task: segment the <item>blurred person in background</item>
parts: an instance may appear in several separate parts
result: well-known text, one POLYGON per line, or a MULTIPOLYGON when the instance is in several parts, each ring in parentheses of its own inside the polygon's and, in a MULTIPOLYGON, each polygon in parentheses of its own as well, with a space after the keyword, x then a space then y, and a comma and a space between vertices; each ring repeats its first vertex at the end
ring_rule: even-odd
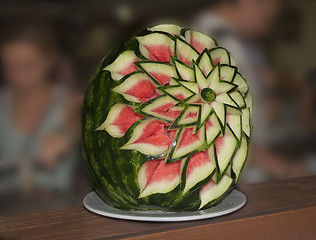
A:
MULTIPOLYGON (((281 128, 276 126, 277 132, 272 126, 279 120, 282 108, 283 108, 280 93, 280 83, 281 79, 277 72, 270 66, 260 44, 260 40, 270 34, 273 28, 275 21, 280 13, 282 2, 281 0, 219 0, 198 16, 193 25, 202 32, 209 34, 215 38, 219 44, 231 51, 233 57, 238 64, 240 72, 243 74, 248 82, 253 99, 254 110, 253 121, 254 129, 252 138, 251 153, 251 161, 243 180, 246 182, 264 181, 269 179, 301 176, 313 173, 308 166, 301 161, 296 161, 290 157, 275 153, 272 149, 275 144, 275 140, 279 138, 277 130, 281 128)), ((280 123, 282 124, 290 122, 289 118, 280 123)))
MULTIPOLYGON (((76 193, 75 186, 76 169, 79 156, 78 147, 80 119, 80 97, 71 89, 67 88, 65 84, 58 80, 64 78, 58 75, 59 63, 62 63, 50 26, 44 23, 39 24, 31 21, 20 21, 16 24, 9 24, 7 29, 2 30, 0 46, 0 58, 4 85, 0 91, 0 196, 3 208, 9 211, 10 207, 18 209, 37 207, 57 207, 70 199, 73 200, 76 193), (19 204, 20 200, 24 204, 19 204)), ((68 68, 63 67, 61 73, 69 72, 68 68)))

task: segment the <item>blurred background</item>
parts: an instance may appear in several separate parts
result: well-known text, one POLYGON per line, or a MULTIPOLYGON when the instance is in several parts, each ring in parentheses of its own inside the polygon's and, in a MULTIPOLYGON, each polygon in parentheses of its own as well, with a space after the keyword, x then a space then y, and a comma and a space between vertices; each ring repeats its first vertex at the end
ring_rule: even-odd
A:
POLYGON ((316 51, 315 45, 316 4, 315 0, 207 0, 167 0, 151 1, 145 0, 123 1, 96 0, 84 1, 31 0, 27 1, 7 0, 0 0, 0 209, 1 215, 13 214, 41 209, 53 209, 66 207, 79 202, 90 187, 82 165, 80 150, 80 117, 82 100, 89 77, 108 50, 134 32, 151 25, 170 22, 196 29, 215 37, 219 44, 229 49, 249 83, 254 102, 253 137, 247 166, 240 183, 251 183, 316 174, 316 51))

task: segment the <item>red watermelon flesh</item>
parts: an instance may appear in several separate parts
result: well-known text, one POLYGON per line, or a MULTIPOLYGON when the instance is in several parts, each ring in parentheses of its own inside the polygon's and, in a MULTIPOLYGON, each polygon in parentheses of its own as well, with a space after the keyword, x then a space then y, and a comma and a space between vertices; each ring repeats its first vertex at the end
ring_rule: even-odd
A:
POLYGON ((192 62, 192 59, 187 58, 186 56, 180 53, 179 60, 186 64, 186 65, 190 66, 192 62))
POLYGON ((187 98, 182 94, 175 94, 174 97, 176 97, 178 99, 183 100, 187 98))
POLYGON ((220 152, 224 142, 225 138, 224 136, 219 136, 215 141, 215 145, 217 153, 218 152, 220 152))
MULTIPOLYGON (((146 181, 148 184, 152 176, 158 167, 159 165, 162 161, 163 160, 159 159, 157 160, 152 160, 147 162, 146 165, 146 172, 145 170, 146 177, 146 181)), ((147 185, 146 183, 145 187, 147 185)))
POLYGON ((198 113, 196 112, 189 112, 187 116, 186 115, 185 119, 190 118, 196 118, 196 117, 198 113))
POLYGON ((134 63, 135 62, 139 60, 136 58, 127 66, 126 67, 126 68, 119 70, 121 71, 117 72, 123 76, 125 76, 129 74, 130 73, 134 72, 138 70, 134 63))
POLYGON ((136 97, 139 101, 143 102, 147 102, 147 101, 156 97, 160 95, 156 92, 156 88, 150 81, 150 80, 145 79, 140 81, 127 90, 125 93, 126 94, 136 97))
POLYGON ((173 54, 173 53, 170 47, 165 45, 147 45, 145 47, 149 53, 149 60, 153 61, 168 62, 166 63, 170 62, 170 58, 173 54))
POLYGON ((163 146, 169 146, 171 142, 172 139, 169 136, 165 131, 165 124, 156 120, 151 122, 143 129, 143 132, 139 138, 134 142, 137 143, 149 143, 154 145, 163 146))
POLYGON ((127 130, 128 130, 130 126, 142 118, 144 117, 140 115, 136 113, 135 113, 133 109, 126 105, 126 106, 122 108, 120 113, 113 122, 113 123, 111 124, 116 126, 125 134, 127 130))
POLYGON ((171 130, 167 129, 169 128, 169 125, 165 125, 164 130, 165 130, 165 134, 171 139, 174 139, 175 133, 176 135, 176 130, 171 130))
POLYGON ((200 98, 198 98, 198 99, 193 102, 195 103, 203 103, 202 99, 200 98))
POLYGON ((211 179, 210 181, 203 186, 200 192, 200 194, 204 194, 203 193, 208 191, 212 188, 216 186, 216 183, 211 179))
POLYGON ((169 117, 173 119, 176 119, 182 111, 178 110, 172 110, 172 109, 174 106, 174 104, 170 102, 153 109, 152 112, 159 113, 161 115, 169 117))
POLYGON ((145 181, 145 183, 139 183, 144 187, 140 195, 142 197, 156 193, 163 193, 168 192, 175 188, 180 182, 181 168, 181 161, 176 162, 168 164, 165 163, 165 159, 154 160, 148 161, 141 167, 146 169, 140 173, 144 174, 145 171, 145 177, 142 176, 138 178, 142 180, 140 181, 145 181))
POLYGON ((180 141, 178 149, 180 149, 184 147, 192 144, 198 141, 200 141, 199 134, 200 129, 197 133, 193 134, 194 127, 191 128, 186 128, 184 131, 180 141))
POLYGON ((209 127, 210 129, 213 125, 212 121, 210 120, 212 119, 208 119, 206 122, 206 131, 209 127))
POLYGON ((207 76, 209 72, 209 70, 204 68, 205 67, 201 68, 202 73, 203 71, 204 76, 207 76))
POLYGON ((154 133, 154 134, 145 138, 135 141, 135 143, 148 143, 153 145, 162 146, 169 146, 171 142, 171 139, 166 134, 162 133, 154 133))
POLYGON ((193 154, 190 159, 187 168, 187 178, 190 177, 190 176, 194 170, 202 167, 208 163, 210 162, 209 156, 207 151, 200 151, 200 152, 193 154))
POLYGON ((170 164, 166 164, 164 159, 163 158, 160 162, 160 163, 153 174, 150 178, 147 185, 153 182, 160 181, 169 181, 173 179, 174 177, 178 175, 179 177, 180 173, 181 161, 178 161, 170 164))
POLYGON ((220 58, 216 58, 212 60, 214 61, 213 62, 214 66, 216 66, 219 62, 220 64, 221 59, 220 58))
POLYGON ((168 85, 170 81, 170 76, 160 73, 150 72, 151 75, 159 82, 163 85, 168 85))
POLYGON ((194 49, 195 48, 199 53, 203 52, 203 50, 207 47, 204 45, 200 42, 195 39, 194 38, 191 34, 190 43, 194 49))
MULTIPOLYGON (((206 140, 207 144, 212 144, 215 139, 218 138, 221 131, 220 123, 214 113, 206 120, 205 124, 206 128, 206 140)), ((219 143, 218 145, 220 145, 219 143)))
POLYGON ((203 180, 209 176, 214 172, 215 168, 215 164, 214 159, 211 159, 210 156, 209 150, 205 151, 201 151, 192 155, 189 160, 187 167, 186 174, 186 180, 185 184, 184 193, 191 189, 193 187, 198 183, 203 180))

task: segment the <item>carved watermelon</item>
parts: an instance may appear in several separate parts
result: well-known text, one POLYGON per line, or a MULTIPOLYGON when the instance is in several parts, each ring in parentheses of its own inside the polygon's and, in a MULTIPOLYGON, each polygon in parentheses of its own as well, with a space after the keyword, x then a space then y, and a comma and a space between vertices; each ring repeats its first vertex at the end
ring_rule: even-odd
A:
POLYGON ((246 82, 228 51, 218 46, 214 39, 204 34, 174 25, 160 25, 149 28, 130 38, 120 46, 109 52, 102 61, 99 68, 90 80, 85 99, 82 120, 82 142, 84 158, 93 187, 106 203, 114 207, 124 209, 144 209, 160 208, 176 210, 195 210, 212 206, 228 194, 238 179, 247 155, 251 126, 250 121, 252 109, 251 96, 246 82))

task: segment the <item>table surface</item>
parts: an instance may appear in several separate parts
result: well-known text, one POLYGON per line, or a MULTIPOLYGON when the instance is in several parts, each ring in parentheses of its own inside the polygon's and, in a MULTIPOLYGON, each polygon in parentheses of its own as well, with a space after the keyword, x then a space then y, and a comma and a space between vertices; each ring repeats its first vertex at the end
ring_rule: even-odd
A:
POLYGON ((228 239, 301 239, 316 239, 316 176, 239 186, 238 189, 246 195, 247 203, 243 208, 231 214, 217 218, 186 222, 168 223, 137 222, 113 219, 99 216, 89 212, 81 206, 75 206, 68 209, 7 217, 0 217, 0 239, 77 239, 168 239, 228 239))

